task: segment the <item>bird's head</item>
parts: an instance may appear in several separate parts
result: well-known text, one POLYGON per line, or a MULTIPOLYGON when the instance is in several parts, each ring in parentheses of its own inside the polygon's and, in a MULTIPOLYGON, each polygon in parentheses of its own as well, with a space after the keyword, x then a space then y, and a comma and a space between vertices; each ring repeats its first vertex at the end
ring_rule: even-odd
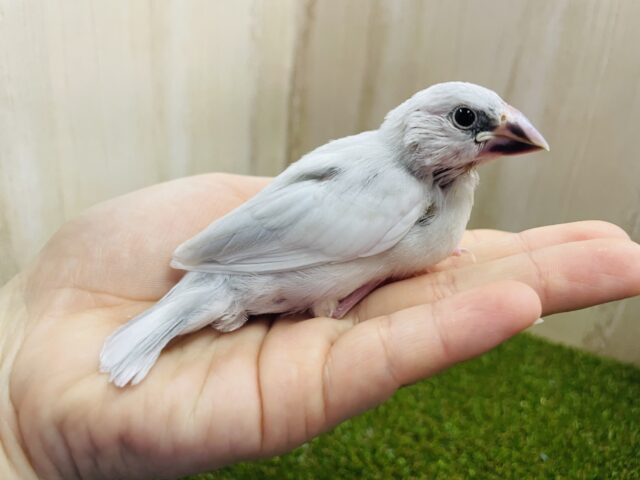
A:
POLYGON ((446 184, 458 175, 492 158, 504 155, 516 155, 541 149, 550 150, 547 142, 522 113, 502 100, 495 92, 475 84, 460 82, 449 82, 434 85, 419 92, 389 113, 380 129, 400 152, 403 160, 411 170, 420 175, 430 174, 442 176, 437 180, 446 184))

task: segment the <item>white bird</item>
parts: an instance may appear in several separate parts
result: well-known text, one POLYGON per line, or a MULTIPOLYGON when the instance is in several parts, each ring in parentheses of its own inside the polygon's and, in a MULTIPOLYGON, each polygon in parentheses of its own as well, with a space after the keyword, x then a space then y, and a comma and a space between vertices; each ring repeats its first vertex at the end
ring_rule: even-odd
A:
POLYGON ((452 82, 434 85, 421 91, 388 113, 379 129, 335 140, 310 152, 290 166, 254 197, 175 249, 171 266, 189 271, 158 303, 109 335, 100 356, 100 367, 115 385, 137 384, 146 376, 163 349, 174 337, 198 330, 209 324, 223 333, 240 328, 251 315, 311 310, 317 316, 332 316, 338 318, 384 280, 411 276, 455 253, 469 219, 478 178, 476 167, 497 156, 519 154, 549 147, 542 136, 523 115, 490 90, 470 83, 452 82))

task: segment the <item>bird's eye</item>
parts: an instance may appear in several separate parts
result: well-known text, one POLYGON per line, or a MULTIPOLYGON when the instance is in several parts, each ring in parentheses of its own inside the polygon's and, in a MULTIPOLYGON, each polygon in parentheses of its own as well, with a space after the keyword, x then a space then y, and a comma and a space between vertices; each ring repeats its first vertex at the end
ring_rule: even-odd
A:
POLYGON ((475 124, 477 117, 476 113, 472 110, 467 107, 461 106, 455 109, 452 116, 453 122, 455 126, 461 129, 469 129, 475 124))

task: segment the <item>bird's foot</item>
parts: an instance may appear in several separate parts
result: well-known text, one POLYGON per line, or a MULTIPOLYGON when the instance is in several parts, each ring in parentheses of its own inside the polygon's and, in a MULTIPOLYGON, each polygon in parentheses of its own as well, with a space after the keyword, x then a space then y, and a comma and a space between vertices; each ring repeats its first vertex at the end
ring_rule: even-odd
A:
POLYGON ((211 323, 211 327, 220 332, 223 333, 231 332, 243 326, 247 322, 248 318, 248 314, 244 311, 234 314, 228 314, 221 317, 215 320, 211 323))
POLYGON ((365 297, 381 284, 384 280, 375 280, 365 284, 357 289, 339 302, 337 306, 332 313, 330 317, 337 319, 341 319, 356 305, 365 297))
POLYGON ((331 318, 333 316, 333 312, 337 309, 339 304, 338 300, 333 299, 331 300, 324 300, 315 304, 313 304, 311 308, 312 312, 315 317, 327 317, 331 318))
POLYGON ((466 248, 460 247, 456 247, 458 248, 455 248, 451 255, 454 256, 459 257, 465 254, 470 255, 471 259, 472 259, 472 263, 477 263, 477 259, 472 251, 466 248))

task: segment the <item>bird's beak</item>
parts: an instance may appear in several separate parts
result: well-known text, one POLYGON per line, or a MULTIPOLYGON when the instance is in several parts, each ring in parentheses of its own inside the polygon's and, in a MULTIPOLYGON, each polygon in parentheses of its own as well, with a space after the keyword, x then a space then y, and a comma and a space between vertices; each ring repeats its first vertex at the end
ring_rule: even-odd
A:
POLYGON ((494 130, 477 133, 476 142, 484 144, 482 148, 481 154, 492 156, 495 155, 514 155, 526 153, 542 149, 549 151, 549 146, 547 142, 544 138, 524 115, 520 111, 508 105, 501 117, 501 122, 494 130))

